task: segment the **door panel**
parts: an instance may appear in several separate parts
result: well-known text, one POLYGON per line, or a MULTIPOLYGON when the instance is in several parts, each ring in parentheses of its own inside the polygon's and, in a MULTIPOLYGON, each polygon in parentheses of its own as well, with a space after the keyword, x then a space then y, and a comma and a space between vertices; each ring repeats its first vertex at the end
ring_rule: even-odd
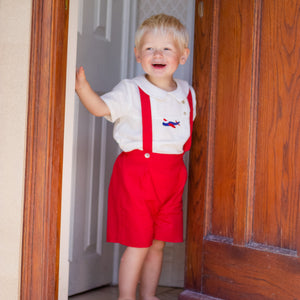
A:
POLYGON ((299 149, 300 127, 300 35, 300 1, 247 0, 243 1, 216 0, 212 1, 196 1, 197 6, 203 6, 203 16, 198 15, 195 22, 194 84, 198 100, 197 117, 195 123, 190 168, 187 255, 186 288, 223 299, 300 299, 299 215, 300 195, 300 153, 299 149))
POLYGON ((298 250, 296 238, 300 236, 295 229, 299 220, 299 185, 300 181, 299 126, 300 113, 299 94, 300 61, 299 57, 300 45, 299 23, 300 15, 300 1, 280 1, 275 5, 268 1, 264 1, 262 9, 262 19, 260 73, 258 118, 257 137, 257 154, 255 180, 256 184, 254 214, 253 233, 255 241, 261 243, 292 250, 298 250), (277 27, 273 20, 276 20, 277 27))
MULTIPOLYGON (((94 288, 111 283, 113 279, 113 265, 114 245, 106 242, 106 228, 107 192, 114 161, 118 153, 119 149, 112 136, 113 125, 102 118, 97 118, 89 113, 76 97, 77 112, 76 121, 77 129, 75 135, 76 160, 73 167, 76 173, 75 183, 73 188, 74 198, 72 205, 73 213, 71 223, 70 261, 69 276, 69 296, 94 288)), ((77 55, 77 67, 84 66, 87 78, 94 90, 103 93, 108 91, 121 80, 121 68, 122 48, 123 24, 123 12, 124 8, 123 1, 101 0, 80 0, 79 9, 77 55)))
POLYGON ((214 144, 209 148, 213 153, 213 162, 211 168, 213 181, 211 201, 211 227, 210 234, 243 240, 243 237, 239 237, 235 223, 244 218, 243 203, 239 205, 241 216, 235 212, 236 198, 246 199, 245 189, 247 177, 247 157, 243 156, 245 150, 247 154, 249 136, 245 133, 249 132, 249 119, 251 92, 252 40, 251 36, 253 25, 253 1, 236 1, 226 4, 226 1, 221 1, 219 9, 222 12, 216 22, 218 26, 215 33, 219 38, 216 46, 218 50, 216 60, 216 68, 215 105, 214 125, 211 142, 214 140, 214 144))
POLYGON ((299 299, 300 265, 299 259, 296 256, 282 255, 282 252, 276 253, 275 249, 268 248, 262 249, 256 246, 254 248, 234 246, 225 243, 214 241, 206 241, 204 249, 204 265, 203 288, 203 293, 216 296, 225 299, 249 299, 253 300, 268 299, 299 299))

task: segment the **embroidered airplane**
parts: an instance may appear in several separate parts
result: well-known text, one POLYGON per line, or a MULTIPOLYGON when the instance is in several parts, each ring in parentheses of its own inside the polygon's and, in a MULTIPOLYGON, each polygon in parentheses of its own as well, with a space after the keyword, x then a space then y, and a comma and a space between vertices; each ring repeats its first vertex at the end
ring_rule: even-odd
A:
POLYGON ((168 119, 163 119, 164 121, 162 124, 165 126, 169 126, 173 128, 176 128, 177 125, 180 126, 180 121, 176 121, 175 119, 175 122, 169 121, 166 120, 168 119))

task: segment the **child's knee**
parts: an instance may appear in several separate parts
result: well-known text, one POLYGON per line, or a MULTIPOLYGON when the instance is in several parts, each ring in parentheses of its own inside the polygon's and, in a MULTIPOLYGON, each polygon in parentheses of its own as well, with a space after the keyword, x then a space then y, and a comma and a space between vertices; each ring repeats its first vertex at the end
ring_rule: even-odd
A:
POLYGON ((158 240, 154 240, 151 247, 150 248, 157 251, 163 251, 163 250, 165 246, 165 242, 163 241, 158 240))

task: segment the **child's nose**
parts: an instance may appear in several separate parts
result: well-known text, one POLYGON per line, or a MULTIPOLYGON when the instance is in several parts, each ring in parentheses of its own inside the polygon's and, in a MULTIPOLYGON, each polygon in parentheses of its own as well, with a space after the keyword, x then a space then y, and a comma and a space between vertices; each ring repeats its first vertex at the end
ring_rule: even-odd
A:
POLYGON ((155 49, 154 54, 154 56, 162 56, 163 55, 163 51, 160 49, 155 49))

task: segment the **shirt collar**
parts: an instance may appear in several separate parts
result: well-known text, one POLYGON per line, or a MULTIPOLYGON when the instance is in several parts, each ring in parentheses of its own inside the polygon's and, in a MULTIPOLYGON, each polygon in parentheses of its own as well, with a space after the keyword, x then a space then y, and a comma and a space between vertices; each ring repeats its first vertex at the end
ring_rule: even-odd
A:
POLYGON ((134 80, 138 86, 142 89, 149 95, 157 99, 161 100, 165 99, 168 95, 170 95, 177 99, 179 101, 183 101, 181 100, 186 99, 189 92, 189 86, 187 82, 179 79, 174 79, 177 85, 177 86, 176 90, 169 92, 159 88, 146 79, 145 75, 144 75, 134 78, 134 80))

